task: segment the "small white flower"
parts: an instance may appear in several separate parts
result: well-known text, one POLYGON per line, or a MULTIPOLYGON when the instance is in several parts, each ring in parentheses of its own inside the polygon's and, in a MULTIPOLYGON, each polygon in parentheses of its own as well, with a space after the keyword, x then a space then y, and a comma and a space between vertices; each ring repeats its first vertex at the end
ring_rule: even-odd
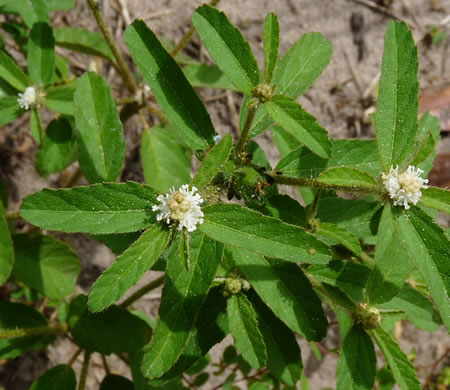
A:
POLYGON ((152 211, 161 211, 157 216, 157 221, 166 220, 167 224, 173 222, 178 223, 178 231, 185 227, 189 233, 195 230, 198 223, 203 223, 203 217, 204 215, 199 205, 203 203, 203 200, 197 192, 197 188, 193 187, 189 191, 189 187, 186 183, 177 191, 172 187, 168 193, 164 195, 158 195, 157 200, 161 203, 157 205, 152 206, 152 211))
POLYGON ((222 137, 219 135, 215 135, 213 139, 214 139, 215 144, 217 144, 221 141, 222 137))
POLYGON ((23 93, 19 93, 18 96, 19 96, 18 101, 19 106, 24 109, 27 110, 32 107, 36 104, 36 97, 37 93, 36 92, 36 88, 32 86, 28 86, 23 93))
POLYGON ((388 174, 382 173, 383 184, 388 192, 391 199, 394 199, 394 205, 400 205, 405 207, 405 209, 410 209, 409 202, 415 205, 417 204, 422 194, 421 189, 426 189, 427 187, 428 179, 421 178, 420 176, 424 171, 411 165, 407 169, 407 170, 400 174, 398 172, 398 166, 395 168, 391 167, 388 174))

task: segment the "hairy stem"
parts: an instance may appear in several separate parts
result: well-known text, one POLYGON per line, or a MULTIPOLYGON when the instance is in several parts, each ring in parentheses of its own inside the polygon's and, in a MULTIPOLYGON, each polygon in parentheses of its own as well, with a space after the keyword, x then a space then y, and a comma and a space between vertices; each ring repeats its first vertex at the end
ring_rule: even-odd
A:
POLYGON ((136 82, 127 66, 123 57, 119 51, 115 43, 110 30, 105 21, 103 17, 99 7, 98 0, 87 0, 89 6, 105 39, 113 54, 116 59, 118 67, 125 84, 130 92, 134 94, 136 93, 138 88, 136 82))
POLYGON ((8 339, 25 337, 34 336, 48 335, 66 333, 69 328, 67 323, 61 323, 63 324, 50 325, 41 327, 29 328, 23 328, 15 329, 0 331, 0 339, 8 339))
POLYGON ((318 204, 320 197, 320 191, 317 191, 311 204, 306 215, 306 221, 308 225, 311 225, 311 223, 315 217, 318 204))
MULTIPOLYGON (((191 38, 192 36, 195 32, 195 27, 191 25, 190 29, 189 29, 171 52, 172 57, 174 57, 184 48, 191 38)), ((221 0, 213 0, 208 3, 212 6, 216 6, 219 2, 221 0)))
POLYGON ((152 281, 138 290, 134 293, 128 298, 120 304, 121 307, 126 308, 128 307, 137 300, 143 296, 147 293, 153 290, 163 284, 164 279, 164 275, 163 275, 158 278, 152 281))
POLYGON ((381 195, 384 193, 379 190, 349 186, 330 185, 320 182, 316 179, 312 178, 303 178, 289 177, 272 172, 273 173, 268 174, 274 179, 275 183, 280 184, 295 186, 308 187, 321 189, 326 190, 343 191, 348 192, 369 193, 381 195))
POLYGON ((244 149, 245 145, 247 141, 248 135, 256 113, 257 109, 259 105, 259 101, 257 99, 253 99, 247 104, 248 110, 245 122, 239 138, 236 145, 235 150, 235 154, 237 161, 242 160, 241 155, 244 149))
POLYGON ((80 375, 78 390, 85 390, 86 382, 88 374, 89 369, 89 365, 91 356, 91 352, 85 350, 83 363, 80 375))

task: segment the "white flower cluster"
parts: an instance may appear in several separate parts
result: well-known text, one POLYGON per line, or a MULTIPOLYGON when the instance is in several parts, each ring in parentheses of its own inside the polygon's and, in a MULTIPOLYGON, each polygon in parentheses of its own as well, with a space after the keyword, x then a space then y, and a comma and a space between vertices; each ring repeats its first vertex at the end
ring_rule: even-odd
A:
POLYGON ((18 103, 21 108, 25 110, 28 110, 29 108, 34 106, 36 102, 36 88, 32 86, 28 86, 23 93, 19 93, 18 103))
POLYGON ((178 223, 178 231, 185 227, 189 233, 195 230, 198 223, 203 223, 203 213, 199 205, 203 203, 203 200, 197 192, 197 187, 192 187, 191 191, 187 184, 180 187, 177 192, 173 187, 167 194, 158 196, 157 199, 160 203, 159 205, 154 205, 152 208, 153 211, 161 211, 157 215, 157 220, 160 221, 165 219, 168 225, 172 222, 178 223))
POLYGON ((388 174, 382 173, 383 184, 389 193, 391 199, 394 199, 394 205, 400 205, 405 207, 405 209, 410 209, 409 202, 416 205, 422 195, 421 190, 427 188, 428 179, 421 178, 420 176, 424 171, 411 165, 407 169, 407 170, 400 174, 398 172, 398 166, 395 168, 391 167, 388 174))

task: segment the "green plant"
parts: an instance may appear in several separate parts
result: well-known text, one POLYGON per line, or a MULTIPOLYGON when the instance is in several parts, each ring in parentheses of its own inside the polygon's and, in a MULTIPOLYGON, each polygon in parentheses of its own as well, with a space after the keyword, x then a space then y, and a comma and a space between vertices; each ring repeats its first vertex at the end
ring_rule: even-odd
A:
MULTIPOLYGON (((31 109, 30 126, 39 148, 35 167, 44 175, 60 171, 77 159, 89 186, 43 190, 24 198, 19 214, 0 213, 0 281, 12 280, 17 286, 15 302, 0 302, 0 358, 10 358, 50 344, 58 333, 68 333, 86 356, 78 388, 83 390, 91 353, 127 355, 134 383, 113 375, 106 376, 102 387, 149 389, 158 386, 173 389, 200 386, 207 381, 208 351, 231 332, 237 349, 226 349, 217 373, 233 367, 222 388, 236 388, 235 375, 239 369, 250 389, 291 387, 301 380, 307 388, 296 334, 313 343, 324 339, 329 325, 322 306, 325 302, 337 316, 342 339, 337 376, 337 389, 372 389, 377 375, 374 342, 379 346, 389 366, 388 374, 403 389, 421 389, 414 368, 389 331, 396 320, 408 320, 429 331, 450 326, 448 236, 433 220, 437 210, 450 211, 450 191, 428 186, 424 177, 431 169, 439 136, 438 120, 427 113, 418 120, 418 53, 407 24, 392 21, 387 29, 376 114, 372 117, 377 140, 331 140, 326 130, 295 100, 315 82, 329 62, 332 45, 318 33, 304 34, 280 60, 278 17, 270 12, 264 23, 264 73, 260 71, 249 44, 222 12, 207 4, 196 9, 192 23, 217 66, 192 63, 180 68, 186 57, 172 56, 143 21, 134 21, 125 31, 125 41, 152 95, 134 79, 112 39, 95 0, 87 0, 104 35, 69 28, 51 29, 48 16, 50 1, 0 1, 0 11, 19 13, 24 24, 15 20, 2 27, 13 35, 28 61, 26 74, 4 50, 0 54, 0 66, 4 96, 0 100, 2 124, 31 109), (88 296, 70 296, 81 266, 69 246, 47 234, 15 234, 6 217, 23 218, 42 230, 88 234, 110 246, 119 257, 95 282, 88 296), (192 85, 235 89, 244 94, 239 137, 234 143, 230 134, 218 138, 207 111, 192 85), (116 101, 101 75, 91 72, 71 78, 66 61, 53 53, 56 45, 100 56, 114 64, 132 96, 116 101), (141 149, 146 185, 134 182, 116 183, 124 161, 125 145, 122 120, 116 105, 123 103, 141 116, 144 127, 141 149), (136 300, 164 282, 157 323, 128 309, 136 300), (251 139, 269 128, 283 159, 272 169, 259 145, 251 139), (117 305, 118 300, 150 269, 165 269, 165 274, 117 305), (54 308, 59 321, 48 319, 27 303, 45 298, 54 308), (38 115, 42 104, 61 114, 43 132, 38 115), (278 191, 278 183, 300 187, 304 205, 278 191), (190 156, 194 153, 201 165, 190 179, 190 156), (338 197, 338 190, 357 196, 351 199, 338 197), (150 118, 161 118, 158 126, 149 126, 150 118), (156 99, 161 111, 151 104, 156 99)), ((34 382, 32 389, 77 387, 71 364, 54 367, 34 382)))

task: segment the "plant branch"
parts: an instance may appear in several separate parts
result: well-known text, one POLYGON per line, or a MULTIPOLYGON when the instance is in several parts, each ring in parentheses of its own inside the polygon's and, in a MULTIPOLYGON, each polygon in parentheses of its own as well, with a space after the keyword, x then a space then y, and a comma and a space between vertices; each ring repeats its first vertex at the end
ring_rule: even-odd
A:
POLYGON ((120 304, 121 307, 126 308, 128 307, 137 300, 143 296, 147 293, 153 290, 163 284, 164 280, 164 275, 163 275, 158 278, 152 281, 138 290, 120 304))
POLYGON ((290 177, 282 175, 277 174, 276 171, 268 174, 274 179, 275 183, 280 184, 295 186, 308 187, 321 189, 326 190, 330 190, 350 192, 367 193, 378 194, 382 196, 383 192, 379 190, 349 186, 343 186, 326 184, 318 181, 317 179, 309 178, 302 178, 290 177))
POLYGON ((34 336, 48 335, 66 333, 69 328, 67 323, 62 323, 62 324, 43 326, 44 327, 27 328, 23 328, 15 329, 0 331, 0 339, 9 339, 25 337, 34 336))
POLYGON ((13 211, 9 212, 6 212, 6 219, 11 221, 21 219, 20 211, 13 211))
POLYGON ((91 352, 90 352, 86 350, 84 356, 83 364, 82 367, 80 375, 78 390, 85 390, 86 383, 89 367, 90 360, 91 356, 91 352))
POLYGON ((241 155, 244 149, 252 123, 254 119, 257 109, 259 105, 259 101, 256 99, 252 99, 247 105, 248 110, 245 122, 235 148, 235 155, 238 161, 242 160, 241 155))
POLYGON ((120 53, 113 39, 111 32, 104 19, 99 6, 98 0, 87 0, 89 6, 105 39, 113 54, 116 59, 118 67, 125 84, 130 92, 134 94, 137 92, 138 88, 135 80, 127 66, 123 57, 120 53))
POLYGON ((73 367, 71 366, 73 365, 77 358, 83 350, 82 348, 78 348, 74 354, 73 354, 71 358, 67 364, 69 367, 73 367))
MULTIPOLYGON (((183 49, 192 37, 195 32, 195 27, 191 26, 189 29, 171 52, 170 54, 174 57, 183 49)), ((214 7, 218 4, 220 0, 211 0, 209 4, 214 7)))

